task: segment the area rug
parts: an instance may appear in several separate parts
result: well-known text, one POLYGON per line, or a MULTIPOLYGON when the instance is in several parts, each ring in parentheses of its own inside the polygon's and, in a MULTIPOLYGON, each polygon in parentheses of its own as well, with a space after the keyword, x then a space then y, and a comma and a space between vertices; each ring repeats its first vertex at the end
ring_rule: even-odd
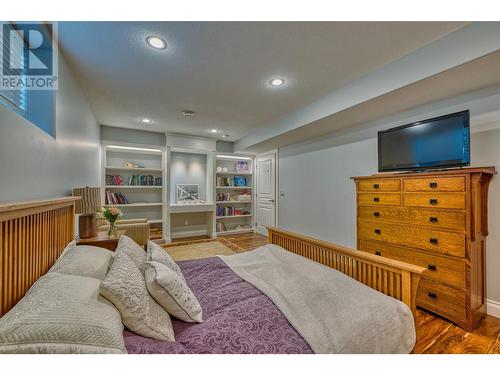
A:
POLYGON ((219 255, 230 255, 244 251, 242 248, 223 238, 217 239, 207 239, 176 243, 167 245, 163 245, 163 247, 170 255, 175 260, 186 260, 206 258, 213 257, 219 255))

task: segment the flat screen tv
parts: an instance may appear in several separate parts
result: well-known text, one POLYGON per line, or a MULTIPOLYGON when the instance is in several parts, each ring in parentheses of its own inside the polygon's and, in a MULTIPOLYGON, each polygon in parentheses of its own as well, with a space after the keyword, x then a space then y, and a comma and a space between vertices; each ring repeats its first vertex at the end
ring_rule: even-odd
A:
POLYGON ((467 110, 414 123, 378 132, 378 163, 379 171, 394 171, 425 170, 435 168, 444 168, 470 165, 470 146, 469 111, 467 110))

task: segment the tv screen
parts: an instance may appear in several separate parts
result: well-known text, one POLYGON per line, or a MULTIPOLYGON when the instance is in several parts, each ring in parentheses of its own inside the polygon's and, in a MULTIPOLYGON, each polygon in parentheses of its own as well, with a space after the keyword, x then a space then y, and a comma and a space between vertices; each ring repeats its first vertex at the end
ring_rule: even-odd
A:
POLYGON ((414 123, 383 131, 378 133, 378 149, 379 171, 420 170, 470 165, 470 143, 469 120, 469 112, 468 110, 414 123))

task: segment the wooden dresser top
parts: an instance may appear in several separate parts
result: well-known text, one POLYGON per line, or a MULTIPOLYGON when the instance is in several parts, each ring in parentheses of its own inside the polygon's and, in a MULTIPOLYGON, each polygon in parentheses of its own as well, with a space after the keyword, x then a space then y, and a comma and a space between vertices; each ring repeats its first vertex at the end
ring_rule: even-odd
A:
POLYGON ((496 170, 494 166, 489 166, 487 167, 476 167, 458 168, 443 170, 438 170, 422 172, 406 172, 386 173, 382 173, 374 174, 366 176, 359 176, 351 177, 351 179, 358 180, 364 179, 383 178, 391 178, 414 177, 437 176, 441 176, 463 174, 482 173, 496 175, 496 170))

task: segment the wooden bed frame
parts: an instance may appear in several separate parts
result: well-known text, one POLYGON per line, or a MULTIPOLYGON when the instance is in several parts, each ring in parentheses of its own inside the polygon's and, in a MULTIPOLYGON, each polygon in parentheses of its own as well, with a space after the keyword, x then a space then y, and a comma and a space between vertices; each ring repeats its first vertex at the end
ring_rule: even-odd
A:
POLYGON ((55 199, 0 204, 0 317, 8 311, 21 299, 36 280, 45 274, 58 258, 66 246, 74 237, 74 202, 81 197, 68 197, 55 199))
POLYGON ((414 315, 416 311, 416 295, 421 276, 425 268, 352 249, 299 234, 272 227, 268 227, 269 241, 294 253, 308 258, 337 270, 378 291, 402 301, 409 306, 414 315))
MULTIPOLYGON (((0 204, 0 316, 4 315, 21 299, 36 280, 45 274, 58 258, 66 246, 74 237, 74 203, 81 197, 67 197, 55 199, 0 204)), ((269 236, 270 242, 293 252, 334 268, 355 279, 375 289, 403 301, 415 312, 415 300, 418 284, 424 268, 354 250, 316 239, 274 228, 269 228, 269 236)))

